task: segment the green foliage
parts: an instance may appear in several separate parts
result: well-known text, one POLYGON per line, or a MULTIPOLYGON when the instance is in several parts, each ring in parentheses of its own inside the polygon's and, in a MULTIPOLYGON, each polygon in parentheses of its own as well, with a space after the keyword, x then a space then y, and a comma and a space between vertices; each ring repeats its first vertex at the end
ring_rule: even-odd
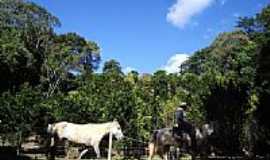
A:
POLYGON ((118 62, 115 60, 110 60, 106 62, 105 63, 103 69, 103 73, 112 74, 123 74, 121 70, 121 66, 120 66, 119 62, 118 62))
POLYGON ((38 105, 40 102, 42 97, 39 92, 30 88, 26 86, 14 95, 9 92, 5 92, 1 97, 1 112, 0 110, 2 123, 1 126, 1 132, 8 133, 21 132, 26 133, 30 131, 31 131, 38 121, 42 119, 36 115, 39 111, 41 108, 40 109, 38 105))
POLYGON ((64 90, 69 90, 68 86, 73 87, 67 83, 72 83, 73 79, 72 72, 76 72, 73 74, 86 74, 91 73, 95 68, 96 70, 100 61, 99 48, 96 43, 86 40, 78 35, 74 33, 68 33, 61 35, 55 35, 53 38, 52 45, 48 49, 48 53, 45 59, 42 72, 44 73, 42 77, 42 82, 45 88, 47 88, 47 97, 52 95, 54 92, 64 90))
POLYGON ((9 88, 11 88, 14 86, 19 87, 15 85, 26 81, 29 82, 33 82, 33 80, 30 74, 34 69, 34 64, 35 60, 33 55, 25 46, 20 37, 21 35, 22 34, 14 29, 10 28, 11 29, 4 29, 0 31, 0 38, 1 36, 0 43, 0 68, 1 75, 5 75, 6 76, 1 76, 0 80, 1 82, 1 87, 0 92, 9 88))
POLYGON ((247 136, 252 137, 249 141, 250 147, 253 152, 257 152, 259 154, 265 154, 270 147, 269 142, 270 138, 269 133, 269 123, 266 117, 270 114, 270 110, 268 106, 270 97, 269 91, 270 86, 269 84, 270 78, 269 65, 270 67, 269 59, 270 31, 270 7, 269 5, 263 8, 261 12, 257 14, 253 17, 245 17, 240 19, 238 26, 239 27, 248 34, 250 38, 256 42, 258 47, 257 52, 258 56, 253 60, 257 62, 256 63, 255 87, 254 91, 257 98, 255 99, 256 107, 253 107, 253 112, 249 112, 252 122, 248 124, 249 128, 256 128, 256 131, 252 133, 248 132, 250 134, 247 136))
POLYGON ((256 69, 256 61, 254 61, 257 55, 257 46, 243 31, 237 31, 233 32, 220 34, 212 44, 208 47, 195 53, 183 66, 182 75, 183 86, 190 95, 189 101, 193 102, 193 107, 195 111, 194 117, 199 117, 200 113, 204 113, 200 116, 207 121, 214 121, 218 126, 215 133, 219 135, 217 139, 217 146, 227 154, 232 154, 236 152, 240 152, 243 145, 244 124, 246 121, 248 116, 245 114, 251 109, 251 103, 249 100, 254 89, 255 82, 254 84, 256 69))
MULTIPOLYGON (((141 139, 148 139, 154 129, 173 126, 175 108, 182 102, 187 102, 189 106, 188 118, 194 125, 200 125, 208 121, 214 121, 216 125, 216 146, 225 153, 233 154, 240 151, 249 141, 249 137, 253 137, 245 130, 252 127, 254 121, 258 122, 256 127, 260 129, 256 133, 261 138, 254 140, 255 145, 270 147, 265 142, 269 142, 269 123, 267 119, 269 113, 270 78, 269 69, 269 21, 270 11, 268 6, 253 18, 240 18, 238 26, 241 30, 220 34, 211 45, 194 53, 181 67, 181 73, 169 74, 164 71, 158 71, 152 74, 143 74, 133 71, 126 75, 122 72, 120 63, 115 60, 110 60, 105 63, 101 73, 94 73, 100 62, 99 46, 95 42, 87 40, 76 33, 69 33, 57 35, 52 28, 60 25, 59 20, 41 7, 33 3, 22 0, 1 0, 0 5, 0 74, 5 76, 0 76, 0 129, 2 133, 19 133, 25 136, 32 132, 43 132, 48 123, 65 120, 78 123, 103 122, 118 119, 126 136, 141 139)), ((126 140, 122 143, 130 144, 135 142, 126 140)))
POLYGON ((252 17, 241 17, 239 20, 237 27, 241 28, 244 31, 248 34, 250 38, 251 38, 259 44, 266 44, 268 40, 269 42, 270 28, 270 5, 269 5, 264 8, 263 8, 261 12, 252 17))
POLYGON ((27 29, 30 26, 37 28, 38 28, 43 31, 45 30, 49 30, 53 27, 56 26, 60 26, 60 23, 58 19, 51 14, 45 9, 35 4, 36 3, 29 2, 25 0, 1 0, 0 3, 0 22, 1 20, 0 26, 11 27, 19 28, 23 28, 27 29))

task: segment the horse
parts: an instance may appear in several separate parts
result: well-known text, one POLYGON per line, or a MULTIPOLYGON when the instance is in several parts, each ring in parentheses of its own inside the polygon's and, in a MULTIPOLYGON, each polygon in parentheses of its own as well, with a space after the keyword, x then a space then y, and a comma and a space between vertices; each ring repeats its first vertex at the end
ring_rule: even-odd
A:
POLYGON ((173 128, 160 128, 162 129, 155 130, 152 135, 150 141, 149 146, 148 144, 149 150, 149 160, 153 160, 152 159, 155 154, 157 154, 162 158, 166 160, 168 159, 168 153, 170 149, 171 146, 178 146, 182 143, 184 142, 186 143, 190 143, 191 139, 189 135, 187 134, 181 139, 175 137, 173 133, 173 128))
POLYGON ((194 149, 193 154, 194 154, 193 157, 199 154, 201 158, 199 159, 208 159, 204 156, 208 156, 206 155, 211 152, 211 155, 214 155, 212 146, 210 146, 209 141, 210 137, 213 135, 214 131, 214 129, 213 124, 203 124, 201 128, 195 127, 195 130, 196 146, 192 148, 194 149))
MULTIPOLYGON (((114 120, 115 121, 97 124, 92 123, 84 124, 77 124, 64 121, 52 124, 48 124, 47 132, 60 140, 66 140, 66 141, 84 145, 88 147, 92 146, 94 148, 97 158, 100 158, 100 152, 99 145, 102 139, 106 134, 110 133, 115 136, 118 140, 122 139, 124 136, 118 121, 114 120)), ((88 148, 81 152, 79 158, 77 159, 81 159, 82 156, 87 153, 88 149, 88 148)), ((51 144, 52 147, 55 144, 51 144)))
POLYGON ((154 131, 152 135, 148 146, 149 148, 149 160, 151 160, 155 154, 157 154, 162 158, 166 160, 168 159, 168 153, 170 149, 171 146, 176 146, 182 148, 181 144, 191 144, 193 145, 189 148, 192 149, 187 151, 191 153, 193 159, 195 159, 196 154, 200 151, 201 151, 201 147, 205 144, 207 137, 211 135, 214 131, 212 126, 208 124, 204 124, 201 128, 201 129, 197 127, 193 127, 193 131, 195 132, 194 138, 193 136, 188 134, 189 133, 184 133, 182 137, 181 138, 177 137, 173 134, 173 128, 162 128, 154 131))

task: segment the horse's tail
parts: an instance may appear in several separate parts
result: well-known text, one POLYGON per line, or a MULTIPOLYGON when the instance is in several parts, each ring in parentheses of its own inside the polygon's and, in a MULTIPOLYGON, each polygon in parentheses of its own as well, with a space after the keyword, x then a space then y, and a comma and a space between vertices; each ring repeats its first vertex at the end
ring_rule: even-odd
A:
POLYGON ((200 140, 196 138, 199 138, 197 137, 202 135, 198 135, 196 134, 200 134, 196 132, 199 131, 199 128, 195 127, 197 126, 192 126, 192 130, 190 134, 191 138, 191 148, 195 154, 196 153, 198 152, 198 141, 196 140, 200 140))
POLYGON ((154 131, 151 136, 150 139, 150 143, 155 143, 157 139, 158 130, 154 130, 154 131))
POLYGON ((157 139, 158 130, 154 130, 154 131, 151 136, 150 139, 148 147, 149 151, 149 160, 151 160, 153 157, 155 153, 156 147, 155 149, 156 145, 155 147, 157 139))

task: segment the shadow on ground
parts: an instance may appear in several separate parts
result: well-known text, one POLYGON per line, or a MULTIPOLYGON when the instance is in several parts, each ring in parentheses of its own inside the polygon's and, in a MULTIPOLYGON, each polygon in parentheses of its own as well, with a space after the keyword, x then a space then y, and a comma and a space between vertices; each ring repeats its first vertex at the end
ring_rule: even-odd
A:
POLYGON ((31 158, 26 156, 17 156, 16 148, 14 147, 0 147, 0 160, 31 160, 31 158))

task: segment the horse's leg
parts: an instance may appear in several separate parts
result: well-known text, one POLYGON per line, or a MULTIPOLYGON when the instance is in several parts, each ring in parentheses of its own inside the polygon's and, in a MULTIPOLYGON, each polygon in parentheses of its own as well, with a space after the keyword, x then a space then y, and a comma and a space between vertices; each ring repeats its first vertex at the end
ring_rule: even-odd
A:
MULTIPOLYGON (((191 153, 191 158, 192 160, 196 160, 196 156, 202 154, 198 152, 200 151, 198 151, 196 146, 192 146, 189 150, 190 155, 191 153)), ((201 155, 200 158, 201 160, 201 155)))
POLYGON ((56 142, 57 138, 58 137, 54 136, 50 138, 50 143, 48 147, 49 147, 49 151, 47 152, 49 152, 48 159, 50 160, 54 160, 55 158, 56 146, 56 142))
MULTIPOLYGON (((196 160, 196 154, 195 153, 191 153, 191 158, 192 160, 196 160)), ((200 159, 201 159, 201 158, 200 157, 200 159)))
POLYGON ((99 157, 100 159, 100 154, 99 143, 97 143, 93 145, 95 151, 98 159, 99 157))
POLYGON ((64 150, 66 157, 66 158, 64 159, 69 160, 69 151, 68 153, 69 149, 69 142, 66 138, 64 141, 64 150))
POLYGON ((163 155, 163 159, 166 160, 168 160, 168 152, 165 152, 163 155))
POLYGON ((163 156, 165 160, 168 160, 168 154, 170 151, 170 146, 164 146, 163 149, 163 156))
POLYGON ((84 149, 80 154, 78 158, 78 160, 80 160, 82 156, 86 154, 88 150, 89 149, 84 149))
POLYGON ((155 144, 153 143, 149 143, 149 158, 147 159, 152 160, 153 157, 155 153, 155 144))
POLYGON ((159 154, 158 152, 159 157, 163 159, 164 160, 164 154, 160 152, 159 154))
POLYGON ((163 159, 161 160, 167 160, 165 148, 164 146, 160 146, 158 152, 157 151, 158 155, 163 159))

